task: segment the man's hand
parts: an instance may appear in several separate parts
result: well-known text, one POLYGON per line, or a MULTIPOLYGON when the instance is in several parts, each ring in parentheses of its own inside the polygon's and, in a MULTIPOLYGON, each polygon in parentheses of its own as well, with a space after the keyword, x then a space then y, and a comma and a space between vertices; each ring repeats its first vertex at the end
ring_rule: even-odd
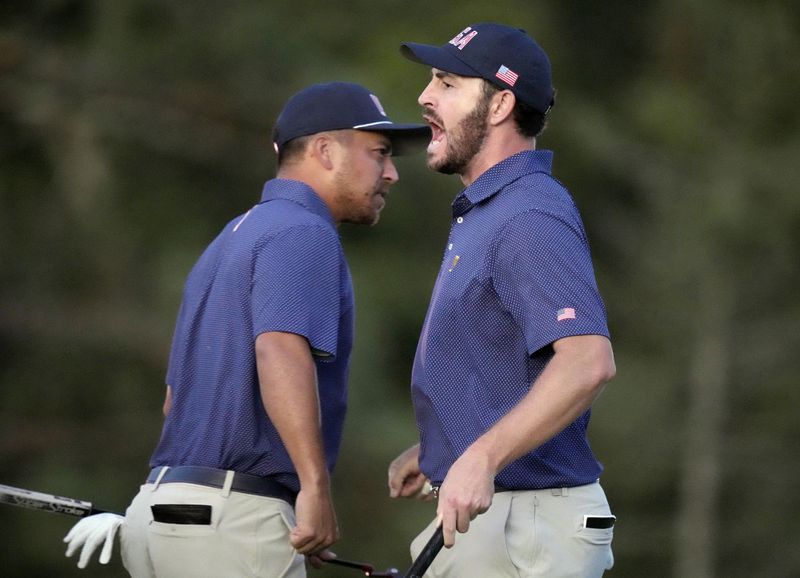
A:
POLYGON ((439 491, 437 513, 437 517, 443 527, 445 547, 450 548, 455 542, 455 531, 464 533, 468 531, 471 520, 488 510, 491 505, 494 492, 494 484, 495 472, 485 457, 470 447, 451 467, 439 491))
POLYGON ((100 564, 107 564, 110 560, 112 553, 115 535, 119 527, 124 522, 124 517, 114 513, 103 513, 89 516, 82 519, 74 525, 65 537, 64 542, 69 544, 65 555, 70 558, 78 548, 82 548, 78 563, 78 567, 82 569, 86 567, 93 553, 100 543, 105 542, 99 557, 100 564))
POLYGON ((336 517, 329 490, 315 491, 301 489, 297 497, 295 508, 297 523, 290 533, 290 543, 299 553, 307 556, 320 553, 339 539, 339 530, 336 517))
POLYGON ((388 482, 391 498, 403 497, 410 498, 431 499, 429 490, 425 491, 427 479, 420 470, 419 463, 419 443, 405 451, 392 461, 388 470, 388 482))

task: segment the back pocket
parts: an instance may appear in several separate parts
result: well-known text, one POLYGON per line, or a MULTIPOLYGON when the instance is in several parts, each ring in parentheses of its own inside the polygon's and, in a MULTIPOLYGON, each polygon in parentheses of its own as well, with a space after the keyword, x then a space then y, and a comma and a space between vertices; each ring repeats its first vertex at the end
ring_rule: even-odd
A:
POLYGON ((155 504, 151 506, 154 521, 162 523, 171 524, 202 525, 211 525, 212 506, 200 504, 155 504))

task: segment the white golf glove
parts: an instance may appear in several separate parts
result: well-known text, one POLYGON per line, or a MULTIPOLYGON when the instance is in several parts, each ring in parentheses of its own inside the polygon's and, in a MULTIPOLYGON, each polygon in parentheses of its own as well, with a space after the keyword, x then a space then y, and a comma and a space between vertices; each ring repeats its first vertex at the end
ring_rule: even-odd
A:
POLYGON ((112 553, 115 535, 119 527, 124 522, 124 517, 120 515, 111 513, 102 513, 89 516, 82 519, 75 524, 64 538, 64 542, 68 544, 66 557, 71 557, 78 548, 83 547, 77 565, 82 569, 86 567, 93 553, 100 544, 104 542, 103 548, 98 559, 101 564, 107 564, 110 560, 112 553))

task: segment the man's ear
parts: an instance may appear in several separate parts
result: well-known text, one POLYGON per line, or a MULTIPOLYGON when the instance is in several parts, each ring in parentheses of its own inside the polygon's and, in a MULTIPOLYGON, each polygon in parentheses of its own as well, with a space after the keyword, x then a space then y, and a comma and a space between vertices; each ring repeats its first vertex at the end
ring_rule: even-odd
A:
POLYGON ((309 154, 327 170, 333 170, 336 151, 335 148, 338 144, 334 138, 328 133, 322 133, 314 134, 309 146, 309 154))
POLYGON ((509 90, 503 90, 493 94, 489 112, 489 122, 493 125, 499 125, 513 114, 513 110, 516 102, 516 96, 509 90))

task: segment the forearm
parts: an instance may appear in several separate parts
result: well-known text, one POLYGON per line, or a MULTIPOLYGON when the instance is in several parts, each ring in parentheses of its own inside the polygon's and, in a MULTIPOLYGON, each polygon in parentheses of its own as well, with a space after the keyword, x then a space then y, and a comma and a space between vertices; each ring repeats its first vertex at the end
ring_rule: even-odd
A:
POLYGON ((304 337, 290 333, 268 332, 259 336, 256 341, 256 358, 263 405, 270 419, 277 430, 299 477, 300 489, 295 505, 296 525, 290 532, 290 543, 300 554, 314 555, 338 540, 339 533, 330 493, 330 482, 321 430, 321 415, 316 370, 308 342, 304 337))
POLYGON ((485 466, 496 474, 511 462, 532 451, 555 436, 586 411, 601 392, 605 383, 613 377, 615 371, 612 352, 608 340, 599 336, 579 336, 558 341, 554 345, 555 353, 526 396, 507 414, 472 444, 465 453, 470 453, 474 459, 485 462, 485 466))
POLYGON ((302 336, 289 333, 268 332, 259 336, 256 341, 256 357, 262 400, 266 412, 279 434, 297 472, 303 489, 328 489, 329 479, 321 432, 321 419, 315 366, 308 343, 302 336))
POLYGON ((586 410, 601 391, 603 384, 614 376, 613 354, 608 340, 599 336, 579 336, 560 339, 553 344, 554 354, 525 397, 510 411, 472 444, 451 466, 440 489, 437 514, 443 526, 445 547, 453 546, 455 531, 466 532, 472 519, 488 509, 492 501, 495 477, 508 464, 538 447, 560 432, 586 410))

